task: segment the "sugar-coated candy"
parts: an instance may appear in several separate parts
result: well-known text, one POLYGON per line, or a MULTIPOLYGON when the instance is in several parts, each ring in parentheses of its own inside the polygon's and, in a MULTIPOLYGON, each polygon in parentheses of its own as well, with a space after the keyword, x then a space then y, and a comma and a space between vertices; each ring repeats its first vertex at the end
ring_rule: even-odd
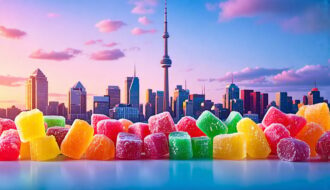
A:
POLYGON ((191 138, 187 132, 171 132, 169 136, 169 147, 170 159, 182 160, 191 159, 193 156, 191 140, 191 138))
POLYGON ((148 158, 157 159, 162 158, 168 154, 169 154, 169 147, 167 137, 164 133, 154 133, 149 135, 144 138, 144 146, 143 146, 146 158, 148 158))
POLYGON ((285 126, 289 125, 289 120, 286 114, 281 111, 275 107, 270 107, 266 114, 265 115, 263 119, 262 124, 266 127, 274 123, 279 123, 285 126))
POLYGON ((11 160, 17 160, 19 156, 21 142, 17 131, 13 129, 9 129, 9 130, 3 132, 0 138, 0 160, 10 161, 11 160))
POLYGON ((123 127, 125 132, 127 132, 129 127, 130 126, 134 123, 133 122, 127 119, 119 119, 118 121, 122 123, 123 127))
POLYGON ((284 138, 288 138, 290 137, 290 133, 288 129, 286 127, 279 123, 274 123, 272 124, 266 128, 264 132, 268 142, 271 149, 271 153, 273 154, 277 154, 277 145, 280 140, 284 138))
POLYGON ((209 111, 204 111, 199 117, 196 122, 197 126, 210 138, 212 142, 213 137, 220 134, 226 134, 228 131, 228 129, 226 125, 212 113, 209 111))
POLYGON ((15 119, 15 123, 22 142, 27 142, 32 140, 36 138, 43 137, 46 135, 45 130, 44 122, 43 113, 37 109, 32 110, 24 112, 24 111, 19 114, 15 119))
POLYGON ((101 114, 92 114, 91 119, 91 124, 94 129, 94 134, 97 134, 97 124, 98 122, 103 120, 110 119, 108 116, 101 114))
POLYGON ((330 130, 329 115, 329 108, 327 103, 317 103, 319 104, 310 105, 306 106, 306 108, 304 114, 305 119, 306 117, 307 122, 311 122, 318 123, 325 131, 330 130))
POLYGON ((120 132, 124 132, 124 129, 122 123, 117 120, 111 119, 106 119, 108 120, 103 120, 99 122, 98 121, 97 128, 97 134, 101 134, 105 135, 111 139, 115 144, 116 146, 117 137, 120 132))
POLYGON ((261 123, 256 124, 264 131, 266 127, 261 123))
POLYGON ((195 137, 191 138, 192 148, 193 154, 193 158, 198 159, 208 159, 212 158, 212 146, 210 138, 206 136, 203 136, 199 137, 195 137))
POLYGON ((91 143, 86 151, 85 156, 86 154, 86 159, 91 160, 107 160, 114 159, 115 155, 115 147, 114 143, 111 139, 104 135, 100 134, 95 134, 91 143))
POLYGON ((116 148, 116 158, 126 160, 136 160, 141 158, 142 148, 142 141, 137 135, 124 132, 122 132, 118 134, 116 148))
POLYGON ((294 114, 287 114, 287 116, 289 119, 289 125, 285 127, 290 131, 290 135, 293 137, 295 137, 306 124, 307 123, 305 118, 294 114))
POLYGON ((136 135, 142 140, 147 136, 150 134, 149 125, 145 123, 136 123, 132 125, 128 128, 128 133, 131 133, 136 135))
POLYGON ((176 130, 179 131, 183 131, 188 133, 191 137, 195 137, 206 136, 197 126, 196 124, 196 120, 193 118, 189 116, 185 116, 180 119, 176 126, 176 130))
POLYGON ((176 131, 175 125, 172 117, 169 112, 164 112, 150 117, 148 120, 148 121, 150 128, 151 133, 163 133, 167 136, 172 132, 176 131))
POLYGON ((283 138, 285 139, 281 139, 277 146, 277 154, 280 159, 286 161, 294 162, 301 161, 306 161, 309 157, 310 153, 310 149, 308 145, 303 141, 293 138, 283 138))
POLYGON ((13 129, 10 129, 5 131, 1 134, 1 138, 4 139, 10 139, 17 143, 18 144, 20 144, 21 143, 19 135, 17 130, 13 129))
POLYGON ((246 145, 245 136, 241 133, 234 133, 230 134, 223 134, 215 136, 213 140, 213 157, 216 159, 237 160, 244 159, 246 156, 246 145))
POLYGON ((309 123, 307 123, 305 127, 296 135, 296 138, 301 140, 305 142, 309 145, 311 157, 315 157, 316 155, 316 145, 320 137, 321 137, 324 132, 323 128, 318 124, 313 122, 309 123))
POLYGON ((242 119, 242 115, 238 112, 234 111, 232 111, 229 115, 225 122, 226 126, 227 124, 228 130, 228 134, 235 133, 237 132, 237 123, 242 119))
POLYGON ((55 126, 58 127, 65 127, 66 122, 64 117, 62 116, 44 116, 44 121, 47 125, 47 128, 50 128, 55 126))
POLYGON ((295 114, 298 116, 304 117, 305 115, 305 111, 307 107, 307 105, 304 105, 300 106, 297 113, 295 114))
POLYGON ((237 125, 237 130, 239 133, 243 133, 246 141, 247 153, 251 158, 266 158, 270 154, 271 150, 268 143, 263 131, 262 130, 256 123, 249 118, 242 118, 237 125))
POLYGON ((61 146, 62 142, 64 139, 69 130, 68 128, 60 127, 50 127, 52 128, 48 128, 47 131, 46 135, 50 136, 52 135, 54 136, 59 147, 61 146))
POLYGON ((70 158, 76 159, 80 159, 87 149, 93 138, 94 131, 92 126, 91 126, 85 121, 76 119, 63 140, 61 146, 61 153, 70 158))
POLYGON ((30 143, 28 142, 22 142, 20 146, 20 151, 19 156, 20 160, 29 160, 31 159, 30 152, 30 143))
POLYGON ((330 132, 327 132, 323 134, 319 139, 316 146, 316 151, 319 156, 324 160, 328 160, 330 156, 330 132))
POLYGON ((1 136, 2 132, 10 129, 17 129, 14 121, 10 119, 4 119, 0 118, 0 134, 1 136))
POLYGON ((38 161, 45 161, 55 159, 61 152, 54 136, 46 136, 38 138, 37 138, 30 141, 30 152, 31 160, 38 161))

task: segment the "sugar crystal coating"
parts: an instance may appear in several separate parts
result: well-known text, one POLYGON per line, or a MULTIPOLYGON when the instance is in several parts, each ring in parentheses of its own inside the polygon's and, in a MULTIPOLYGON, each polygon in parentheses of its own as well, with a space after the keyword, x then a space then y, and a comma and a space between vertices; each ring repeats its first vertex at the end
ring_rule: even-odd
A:
POLYGON ((181 160, 191 159, 193 156, 191 140, 191 138, 187 132, 171 132, 169 136, 169 147, 170 159, 174 159, 181 160))
POLYGON ((44 120, 47 125, 47 128, 50 128, 55 126, 58 127, 65 127, 65 118, 62 116, 44 116, 44 120))
POLYGON ((108 137, 116 144, 118 134, 121 132, 124 132, 124 129, 122 123, 116 120, 112 119, 106 119, 108 120, 103 120, 99 122, 98 121, 97 128, 97 134, 102 134, 107 136, 108 137))
POLYGON ((115 147, 114 143, 111 139, 104 135, 100 134, 96 134, 93 138, 92 142, 91 143, 86 151, 86 159, 91 160, 109 160, 114 158, 115 156, 115 147))
POLYGON ((2 132, 10 129, 17 129, 14 121, 10 119, 4 119, 0 118, 0 134, 1 136, 2 132))
POLYGON ((168 137, 169 133, 176 131, 175 125, 172 117, 169 112, 164 112, 150 117, 148 120, 148 121, 150 128, 150 132, 153 133, 163 133, 167 135, 168 137))
POLYGON ((198 159, 208 159, 212 158, 212 146, 210 138, 206 136, 201 136, 203 137, 195 137, 191 138, 192 147, 193 153, 193 158, 198 159))
POLYGON ((204 111, 197 120, 196 123, 199 128, 212 140, 214 136, 221 134, 226 134, 228 131, 228 129, 226 125, 212 113, 209 111, 204 111))
POLYGON ((267 127, 264 132, 271 149, 271 153, 273 154, 277 154, 277 145, 280 140, 284 138, 288 138, 290 137, 290 133, 288 129, 284 126, 283 125, 278 123, 274 123, 267 127))
POLYGON ((330 131, 325 133, 319 138, 319 139, 316 146, 316 151, 319 156, 324 160, 328 160, 330 156, 330 131))
POLYGON ((91 119, 91 124, 94 129, 94 134, 97 134, 97 126, 98 122, 103 120, 110 119, 108 116, 101 114, 92 114, 91 119))
POLYGON ((167 137, 164 133, 154 133, 149 135, 144 138, 144 151, 146 155, 147 158, 151 158, 156 159, 162 158, 169 154, 169 147, 167 137))
POLYGON ((195 137, 206 136, 198 127, 196 124, 196 120, 193 118, 189 116, 185 116, 180 119, 176 126, 177 131, 181 131, 186 132, 192 137, 195 137))
POLYGON ((142 148, 142 141, 137 135, 124 132, 122 132, 118 134, 118 135, 116 147, 116 158, 126 160, 136 160, 141 158, 142 148))
POLYGON ((148 136, 150 134, 149 125, 145 123, 136 123, 132 125, 128 128, 128 133, 136 134, 142 141, 146 136, 148 136))
POLYGON ((279 123, 285 126, 288 126, 290 122, 289 123, 289 119, 286 114, 281 111, 278 109, 274 107, 270 107, 266 114, 265 115, 263 119, 262 124, 266 127, 274 123, 279 123))
POLYGON ((61 152, 54 136, 46 136, 38 138, 31 140, 30 142, 30 150, 31 160, 38 161, 45 161, 55 159, 61 152))
POLYGON ((129 127, 130 126, 134 123, 133 122, 127 119, 119 119, 118 121, 122 123, 123 127, 125 132, 127 132, 129 127))
POLYGON ((287 116, 289 119, 289 125, 285 127, 290 131, 290 135, 293 137, 295 137, 306 124, 307 122, 305 118, 294 114, 287 114, 287 116))
POLYGON ((56 141, 59 147, 61 146, 62 142, 64 139, 69 130, 68 128, 60 127, 50 127, 52 128, 48 128, 47 131, 46 135, 50 136, 53 135, 56 139, 56 141))
POLYGON ((20 140, 19 135, 17 131, 13 129, 10 129, 3 132, 0 138, 0 160, 8 161, 13 160, 17 160, 19 156, 20 148, 21 141, 20 140))
POLYGON ((234 133, 230 134, 226 134, 218 135, 213 139, 213 156, 216 160, 217 159, 238 160, 243 159, 246 157, 246 143, 244 135, 240 133, 234 133))
POLYGON ((313 122, 319 124, 325 131, 330 130, 329 116, 329 108, 327 103, 317 103, 319 104, 310 105, 306 106, 306 108, 304 114, 305 119, 306 117, 307 122, 313 122))
POLYGON ((310 149, 308 145, 308 144, 303 141, 293 138, 283 138, 285 139, 281 139, 277 146, 277 154, 280 159, 286 161, 295 162, 302 161, 306 161, 309 157, 310 153, 310 149))

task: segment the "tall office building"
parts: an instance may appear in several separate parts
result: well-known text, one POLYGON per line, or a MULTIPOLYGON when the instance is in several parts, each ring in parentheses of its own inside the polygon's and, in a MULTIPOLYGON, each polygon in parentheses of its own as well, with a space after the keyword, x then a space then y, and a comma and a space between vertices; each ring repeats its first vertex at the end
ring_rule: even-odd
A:
POLYGON ((121 103, 120 90, 119 86, 108 86, 108 88, 106 90, 106 97, 107 95, 110 99, 110 109, 111 109, 116 106, 116 105, 121 103))
POLYGON ((191 100, 185 100, 183 104, 183 108, 184 114, 185 116, 189 116, 194 117, 193 108, 193 101, 191 100))
POLYGON ((162 113, 164 109, 162 108, 164 108, 164 104, 162 103, 164 103, 163 99, 164 101, 164 92, 162 91, 157 91, 156 94, 156 101, 155 110, 156 114, 161 113, 162 113))
POLYGON ((58 115, 58 111, 60 110, 58 110, 59 102, 57 101, 49 101, 49 104, 47 110, 47 115, 58 115))
POLYGON ((241 99, 231 99, 230 104, 230 110, 232 111, 236 111, 242 114, 243 114, 243 109, 244 111, 243 104, 243 100, 241 99))
POLYGON ((108 117, 109 113, 110 105, 110 100, 109 96, 94 96, 93 99, 93 113, 96 114, 100 114, 107 115, 108 117))
POLYGON ((282 111, 286 113, 288 113, 288 99, 287 92, 277 92, 276 95, 276 104, 278 108, 282 111))
POLYGON ((308 105, 308 98, 305 94, 303 97, 303 103, 304 105, 308 105))
POLYGON ((140 103, 139 102, 139 90, 140 86, 139 83, 139 79, 136 75, 135 66, 134 68, 134 76, 132 77, 127 77, 125 81, 125 96, 126 102, 127 104, 131 104, 133 108, 134 107, 139 108, 140 103))
POLYGON ((247 112, 252 111, 251 92, 252 94, 253 90, 249 90, 248 89, 244 90, 241 90, 240 95, 240 99, 244 100, 243 101, 244 113, 249 113, 247 112))
POLYGON ((261 117, 259 118, 262 118, 266 113, 268 103, 269 99, 268 98, 268 94, 266 93, 261 93, 261 117))
POLYGON ((85 88, 79 80, 69 91, 68 108, 68 115, 70 120, 79 119, 86 119, 87 117, 86 111, 87 107, 87 93, 85 88))
POLYGON ((233 82, 232 80, 232 83, 226 86, 225 100, 224 105, 225 103, 225 108, 230 109, 230 101, 233 99, 239 99, 239 90, 238 86, 236 86, 233 82))
POLYGON ((26 108, 27 110, 31 110, 36 108, 43 112, 45 114, 47 113, 48 101, 48 82, 46 77, 43 72, 39 69, 36 69, 28 79, 26 83, 26 108))
POLYGON ((130 120, 133 122, 137 122, 140 121, 139 108, 133 107, 131 105, 123 104, 119 104, 114 107, 115 108, 110 109, 110 113, 109 114, 110 118, 115 119, 122 119, 122 118, 130 120))
POLYGON ((189 90, 184 89, 183 90, 182 85, 177 85, 177 87, 175 88, 172 105, 173 113, 176 120, 180 120, 179 119, 184 116, 183 105, 184 101, 188 99, 189 97, 189 90))
POLYGON ((309 106, 310 105, 319 103, 324 102, 324 98, 320 96, 320 90, 319 92, 318 88, 314 87, 315 88, 312 88, 310 92, 309 91, 307 96, 308 102, 309 106))
POLYGON ((261 97, 260 92, 253 92, 250 94, 251 98, 251 112, 254 114, 258 114, 260 118, 261 112, 261 99, 260 99, 261 97))
POLYGON ((156 93, 151 90, 153 89, 147 89, 146 94, 145 112, 145 117, 147 120, 150 116, 155 115, 156 99, 156 93))
POLYGON ((65 117, 66 119, 68 116, 68 110, 65 105, 66 104, 62 103, 58 105, 58 115, 61 116, 65 117))
POLYGON ((293 105, 293 100, 292 96, 288 96, 287 99, 287 113, 292 113, 293 105))
POLYGON ((202 104, 205 100, 205 95, 203 94, 190 94, 189 97, 189 101, 192 101, 193 107, 193 116, 196 118, 198 118, 202 112, 202 107, 201 109, 202 104))

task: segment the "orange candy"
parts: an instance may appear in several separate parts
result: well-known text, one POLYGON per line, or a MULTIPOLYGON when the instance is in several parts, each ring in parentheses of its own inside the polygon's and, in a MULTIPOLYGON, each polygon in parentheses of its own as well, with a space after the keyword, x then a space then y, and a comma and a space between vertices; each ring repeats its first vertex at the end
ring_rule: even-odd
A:
POLYGON ((124 131, 127 132, 128 132, 128 130, 129 126, 133 125, 133 122, 129 120, 125 119, 120 119, 117 121, 121 122, 124 128, 124 131))
POLYGON ((91 160, 109 160, 114 158, 115 156, 115 147, 114 143, 111 139, 106 136, 101 134, 98 134, 94 136, 93 139, 86 152, 86 159, 91 160))
POLYGON ((94 130, 92 126, 90 126, 87 122, 82 120, 76 119, 71 127, 68 132, 61 145, 61 152, 66 156, 75 159, 80 159, 87 149, 93 139, 94 130))
POLYGON ((307 143, 310 147, 311 157, 315 157, 316 155, 316 145, 318 141, 318 140, 322 135, 324 132, 324 130, 319 124, 311 122, 312 123, 308 123, 296 136, 296 138, 301 140, 307 143))
POLYGON ((20 157, 19 155, 20 160, 29 160, 31 159, 30 152, 30 143, 28 142, 22 142, 20 148, 20 157))
POLYGON ((308 121, 306 122, 311 122, 318 123, 325 131, 330 130, 330 126, 329 115, 330 114, 328 104, 326 103, 317 103, 319 104, 309 105, 308 105, 301 107, 297 113, 297 115, 303 116, 308 121))

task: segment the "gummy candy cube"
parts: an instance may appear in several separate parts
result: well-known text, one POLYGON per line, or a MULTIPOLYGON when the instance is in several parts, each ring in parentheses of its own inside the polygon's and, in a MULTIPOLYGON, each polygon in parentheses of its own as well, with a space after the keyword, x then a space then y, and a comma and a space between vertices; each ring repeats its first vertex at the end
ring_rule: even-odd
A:
POLYGON ((106 119, 108 120, 103 120, 99 122, 98 121, 97 128, 97 134, 101 134, 105 135, 111 139, 115 144, 116 146, 117 137, 120 132, 124 132, 124 129, 122 123, 116 120, 112 119, 106 119))
POLYGON ((44 120, 47 125, 48 128, 55 127, 53 126, 60 127, 65 127, 65 118, 62 116, 44 116, 44 120))
POLYGON ((21 142, 17 130, 11 129, 10 129, 3 132, 0 138, 0 160, 7 160, 5 161, 13 160, 17 160, 19 156, 21 142))
POLYGON ((279 123, 285 126, 289 125, 289 120, 286 114, 281 111, 278 109, 274 107, 270 107, 266 114, 265 115, 263 119, 262 124, 266 127, 274 123, 279 123))
POLYGON ((47 133, 45 133, 49 136, 53 135, 54 136, 59 147, 61 146, 62 142, 64 139, 69 130, 68 128, 60 127, 52 127, 47 129, 47 133))
POLYGON ((298 133, 306 124, 307 123, 305 118, 294 114, 287 114, 287 116, 289 119, 289 125, 285 127, 290 131, 290 135, 293 137, 295 137, 298 133))
POLYGON ((148 135, 150 134, 149 125, 144 123, 136 123, 132 125, 128 128, 128 133, 134 134, 136 135, 142 140, 148 135))
POLYGON ((17 129, 15 123, 15 122, 10 119, 4 119, 0 118, 0 134, 1 136, 2 132, 10 129, 15 129, 15 130, 17 129))
POLYGON ((204 111, 199 117, 196 122, 197 126, 212 140, 214 136, 221 134, 226 134, 228 131, 228 129, 226 125, 219 119, 213 114, 209 111, 204 111))
POLYGON ((247 153, 246 152, 246 143, 244 135, 240 133, 233 133, 231 134, 227 134, 217 135, 213 140, 213 157, 217 159, 240 160, 245 158, 247 153))
POLYGON ((187 159, 191 159, 193 156, 191 140, 191 138, 187 132, 173 132, 169 134, 169 147, 170 159, 183 160, 187 159))
POLYGON ((19 135, 17 130, 13 129, 8 129, 10 130, 3 131, 2 135, 1 136, 2 139, 10 139, 17 143, 18 144, 20 144, 21 143, 19 135))
POLYGON ((170 133, 176 131, 175 125, 173 119, 170 114, 169 112, 164 112, 150 117, 148 120, 148 121, 150 128, 151 133, 164 133, 167 137, 169 134, 170 133))
POLYGON ((142 141, 137 135, 124 132, 122 132, 118 134, 118 135, 116 147, 116 158, 126 160, 134 160, 139 159, 141 158, 142 148, 142 141))
POLYGON ((262 123, 258 123, 257 125, 264 131, 266 128, 262 123))
POLYGON ((103 120, 110 119, 108 116, 101 114, 92 114, 91 119, 91 124, 94 129, 94 134, 97 134, 97 124, 98 122, 103 120))
POLYGON ((288 129, 281 124, 277 123, 273 123, 265 129, 264 133, 266 137, 271 149, 271 153, 273 154, 277 154, 277 145, 280 140, 284 138, 288 138, 290 137, 290 133, 288 129))
POLYGON ((234 111, 232 111, 226 120, 225 123, 227 125, 228 129, 228 134, 235 133, 237 132, 237 128, 236 127, 238 122, 242 119, 242 115, 238 112, 234 111))
POLYGON ((316 145, 319 139, 322 135, 324 132, 323 128, 318 124, 316 123, 310 122, 312 123, 307 123, 307 124, 296 136, 296 138, 301 140, 305 142, 309 145, 311 157, 315 157, 316 155, 316 145))
POLYGON ((161 158, 169 154, 169 147, 167 137, 164 133, 154 133, 149 135, 144 138, 144 151, 146 155, 147 158, 151 158, 156 159, 161 158))
POLYGON ((304 117, 306 118, 307 122, 311 122, 318 123, 325 131, 329 129, 330 128, 329 124, 330 124, 328 119, 329 117, 329 108, 327 103, 317 103, 319 104, 309 105, 307 106, 305 112, 304 117))
POLYGON ((91 160, 107 160, 114 159, 115 155, 115 146, 112 140, 106 136, 101 134, 96 134, 93 138, 93 139, 86 152, 86 159, 91 160))
POLYGON ((31 140, 30 142, 30 148, 31 160, 38 161, 45 161, 49 160, 54 159, 61 153, 58 145, 54 136, 46 136, 38 138, 31 140))
POLYGON ((66 156, 75 159, 80 159, 87 149, 93 138, 94 131, 92 126, 91 126, 85 121, 76 119, 63 140, 61 146, 61 152, 66 156))
POLYGON ((30 143, 28 142, 22 142, 20 146, 20 151, 19 156, 20 160, 29 160, 31 159, 30 152, 30 143))
POLYGON ((125 119, 119 119, 118 121, 122 123, 124 130, 126 133, 128 130, 129 126, 130 126, 134 123, 132 121, 125 119))
POLYGON ((283 138, 285 139, 281 139, 277 146, 277 154, 280 159, 286 161, 294 162, 299 161, 306 161, 309 157, 310 153, 310 149, 308 145, 303 141, 293 138, 283 138))
POLYGON ((262 130, 259 126, 250 119, 248 118, 244 118, 238 122, 237 126, 237 130, 239 133, 243 133, 246 141, 247 153, 251 158, 266 158, 270 154, 271 150, 268 143, 263 131, 262 130))
POLYGON ((297 113, 295 114, 302 117, 306 116, 305 115, 305 111, 307 107, 307 105, 304 105, 299 108, 297 113))
POLYGON ((43 113, 37 109, 35 109, 30 111, 22 112, 15 118, 15 123, 20 136, 21 141, 23 142, 27 142, 32 140, 36 138, 43 137, 46 135, 45 130, 44 122, 43 113))
POLYGON ((183 131, 188 133, 191 137, 195 137, 206 136, 197 126, 196 124, 196 120, 193 118, 189 116, 184 116, 186 117, 182 117, 178 123, 177 122, 176 129, 178 131, 183 131))
POLYGON ((192 149, 193 153, 193 158, 198 159, 208 159, 212 158, 212 147, 211 140, 206 136, 203 136, 199 137, 195 137, 191 138, 192 149))
POLYGON ((318 141, 316 147, 316 151, 319 156, 324 160, 328 160, 330 155, 330 132, 327 132, 323 134, 318 141))

